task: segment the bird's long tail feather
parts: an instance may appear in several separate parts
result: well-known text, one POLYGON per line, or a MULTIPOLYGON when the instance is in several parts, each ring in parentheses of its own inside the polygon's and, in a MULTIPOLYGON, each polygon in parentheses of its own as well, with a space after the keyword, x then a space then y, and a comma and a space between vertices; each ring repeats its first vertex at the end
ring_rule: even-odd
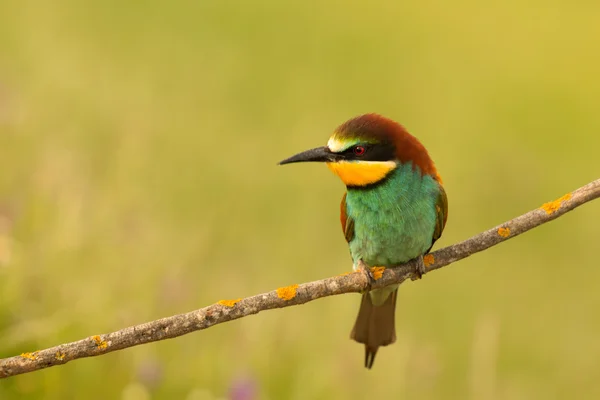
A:
POLYGON ((350 336, 354 340, 365 345, 365 367, 370 369, 373 364, 377 351, 380 346, 386 346, 395 342, 396 338, 395 327, 395 313, 397 294, 397 288, 387 298, 382 304, 377 306, 373 304, 372 298, 369 293, 364 293, 362 299, 358 315, 350 336))

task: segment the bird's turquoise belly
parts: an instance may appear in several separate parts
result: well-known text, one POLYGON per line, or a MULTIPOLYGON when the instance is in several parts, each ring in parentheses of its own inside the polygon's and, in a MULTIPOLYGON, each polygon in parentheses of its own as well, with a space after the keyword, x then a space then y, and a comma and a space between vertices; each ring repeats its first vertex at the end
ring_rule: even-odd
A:
POLYGON ((372 188, 364 189, 349 189, 346 197, 347 215, 354 220, 354 236, 349 245, 354 264, 361 258, 368 266, 390 266, 405 262, 425 253, 431 247, 436 220, 435 206, 439 190, 438 183, 429 176, 423 176, 409 164, 397 168, 386 182, 372 188))

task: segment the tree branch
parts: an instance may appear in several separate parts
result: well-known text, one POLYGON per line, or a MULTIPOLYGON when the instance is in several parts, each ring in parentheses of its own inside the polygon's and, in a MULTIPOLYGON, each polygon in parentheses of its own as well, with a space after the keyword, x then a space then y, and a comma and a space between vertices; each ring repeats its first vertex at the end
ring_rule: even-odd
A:
MULTIPOLYGON (((93 336, 77 341, 0 360, 0 379, 66 363, 76 359, 96 356, 142 344, 173 338, 196 331, 206 329, 217 324, 237 319, 266 310, 302 304, 324 297, 346 293, 366 291, 368 284, 368 277, 362 272, 354 272, 298 285, 294 285, 242 299, 224 300, 198 310, 161 319, 126 328, 112 333, 93 336)), ((587 202, 600 197, 600 178, 554 201, 547 203, 536 209, 461 242, 426 255, 424 259, 428 273, 505 241, 547 222, 551 221, 587 202)), ((377 268, 373 269, 376 280, 371 288, 380 288, 396 283, 401 283, 407 279, 416 279, 416 261, 411 261, 393 268, 377 268)))

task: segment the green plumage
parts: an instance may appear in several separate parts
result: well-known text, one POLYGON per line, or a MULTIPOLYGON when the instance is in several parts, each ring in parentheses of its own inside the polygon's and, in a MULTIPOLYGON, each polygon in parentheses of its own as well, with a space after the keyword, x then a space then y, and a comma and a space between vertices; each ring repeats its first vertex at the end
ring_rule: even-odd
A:
MULTIPOLYGON (((350 252, 355 264, 361 259, 369 266, 393 266, 425 254, 433 244, 438 214, 436 207, 443 190, 437 181, 430 175, 422 175, 419 169, 413 167, 412 162, 398 166, 384 182, 365 188, 348 188, 346 199, 346 215, 354 230, 349 243, 350 252)), ((397 288, 393 286, 371 292, 374 304, 379 304, 397 288)))

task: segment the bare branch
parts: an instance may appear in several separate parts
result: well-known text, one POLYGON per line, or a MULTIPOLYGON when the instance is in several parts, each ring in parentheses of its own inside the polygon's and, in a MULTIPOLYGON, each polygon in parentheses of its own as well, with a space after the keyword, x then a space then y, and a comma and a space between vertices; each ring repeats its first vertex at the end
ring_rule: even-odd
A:
MULTIPOLYGON (((232 300, 223 300, 198 310, 161 319, 126 328, 112 333, 93 336, 77 341, 0 360, 0 379, 66 363, 76 359, 96 356, 142 344, 173 338, 210 327, 217 324, 237 319, 266 310, 303 304, 323 297, 367 290, 368 278, 363 272, 354 272, 317 281, 280 288, 276 290, 242 299, 232 300)), ((547 203, 536 209, 464 241, 426 255, 424 259, 428 273, 505 241, 547 222, 551 221, 587 202, 600 197, 600 178, 554 201, 547 203)), ((396 267, 375 271, 377 279, 371 287, 378 288, 416 278, 415 272, 416 264, 414 260, 396 267)))

